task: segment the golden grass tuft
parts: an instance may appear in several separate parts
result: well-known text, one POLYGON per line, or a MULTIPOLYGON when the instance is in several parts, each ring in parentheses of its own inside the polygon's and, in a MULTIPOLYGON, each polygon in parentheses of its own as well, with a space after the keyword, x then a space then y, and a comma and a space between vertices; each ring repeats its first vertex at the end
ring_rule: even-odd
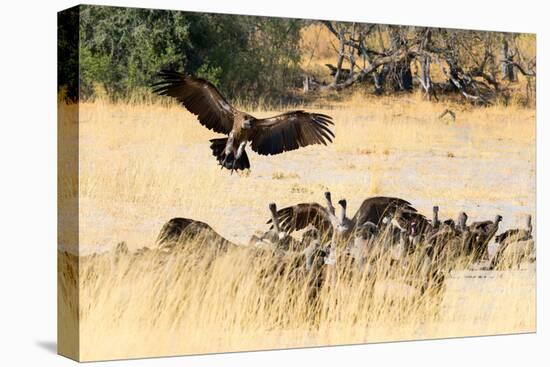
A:
POLYGON ((275 180, 292 179, 297 179, 301 177, 296 173, 292 172, 291 173, 279 172, 275 172, 272 174, 272 178, 275 180))

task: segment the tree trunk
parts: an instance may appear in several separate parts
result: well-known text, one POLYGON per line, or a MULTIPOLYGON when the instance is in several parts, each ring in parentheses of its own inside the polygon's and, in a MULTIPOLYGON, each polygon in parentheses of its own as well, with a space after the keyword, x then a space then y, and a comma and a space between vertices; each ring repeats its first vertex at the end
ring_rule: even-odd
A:
POLYGON ((344 29, 341 29, 339 33, 339 38, 340 44, 339 51, 339 55, 336 68, 337 68, 334 76, 333 85, 337 85, 340 77, 342 66, 343 61, 345 56, 345 33, 344 29))
POLYGON ((379 72, 374 72, 372 73, 375 89, 374 93, 377 95, 381 95, 383 92, 384 79, 385 75, 384 76, 383 71, 379 72))
POLYGON ((502 71, 503 79, 508 79, 511 83, 517 81, 516 75, 514 69, 512 62, 513 62, 512 57, 510 54, 507 40, 503 40, 501 48, 501 55, 502 71))
POLYGON ((303 89, 304 93, 305 93, 309 92, 311 88, 310 77, 308 75, 304 75, 303 85, 303 89))
POLYGON ((421 74, 420 78, 422 86, 425 92, 426 97, 430 100, 433 93, 433 88, 431 80, 430 71, 431 61, 429 55, 425 55, 421 57, 421 74))

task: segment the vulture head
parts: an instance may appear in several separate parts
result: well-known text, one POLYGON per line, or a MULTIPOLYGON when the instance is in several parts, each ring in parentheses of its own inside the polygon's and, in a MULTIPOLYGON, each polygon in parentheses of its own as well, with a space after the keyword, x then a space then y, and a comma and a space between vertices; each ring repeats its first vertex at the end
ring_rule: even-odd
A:
POLYGON ((250 115, 245 115, 243 119, 242 125, 242 129, 246 130, 252 128, 254 120, 256 119, 250 115))
POLYGON ((335 209, 332 203, 331 195, 332 194, 328 191, 324 193, 327 209, 333 216, 335 213, 335 209))
POLYGON ((286 236, 286 232, 282 231, 281 230, 278 216, 277 215, 277 207, 275 203, 270 203, 269 205, 269 209, 271 214, 273 226, 273 229, 278 240, 283 240, 286 236))
POLYGON ((432 224, 432 226, 437 227, 439 226, 439 215, 438 217, 439 211, 439 206, 433 206, 432 224))
POLYGON ((339 224, 343 226, 346 218, 346 215, 347 201, 344 199, 342 199, 338 201, 338 203, 341 209, 339 217, 339 224))
POLYGON ((347 206, 347 202, 346 199, 342 199, 338 201, 338 203, 345 212, 347 206))
POLYGON ((468 217, 466 213, 465 212, 461 212, 458 217, 458 222, 457 220, 458 226, 458 228, 462 231, 464 231, 466 228, 466 224, 468 217))

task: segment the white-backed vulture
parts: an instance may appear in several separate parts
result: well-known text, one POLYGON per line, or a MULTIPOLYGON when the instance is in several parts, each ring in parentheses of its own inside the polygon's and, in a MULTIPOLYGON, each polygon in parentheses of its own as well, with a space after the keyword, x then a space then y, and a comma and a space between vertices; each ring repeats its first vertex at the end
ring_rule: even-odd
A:
POLYGON ((217 250, 226 251, 228 248, 236 245, 219 234, 209 225, 203 222, 187 218, 181 218, 173 218, 164 224, 157 238, 156 242, 159 249, 166 250, 173 249, 176 245, 194 241, 200 241, 215 246, 217 250))
POLYGON ((162 71, 157 74, 161 80, 153 84, 153 93, 174 98, 184 106, 191 113, 197 115, 200 123, 209 129, 228 136, 227 138, 218 138, 210 140, 212 152, 221 166, 231 170, 243 170, 251 167, 245 150, 246 144, 250 143, 253 151, 263 155, 274 155, 293 150, 313 144, 326 144, 332 142, 334 135, 330 128, 333 122, 331 117, 323 114, 311 113, 299 110, 283 113, 279 115, 267 118, 259 119, 245 112, 240 111, 233 107, 211 83, 204 79, 172 71, 162 71))
POLYGON ((488 256, 488 244, 498 230, 499 224, 503 219, 501 215, 496 215, 493 221, 488 220, 479 222, 472 223, 468 228, 469 233, 466 244, 466 251, 473 256, 474 261, 480 260, 484 257, 488 256))
POLYGON ((518 244, 517 246, 521 248, 519 252, 519 256, 516 256, 517 265, 519 265, 525 256, 531 251, 533 246, 528 241, 532 240, 532 220, 531 215, 528 215, 526 219, 526 228, 522 229, 510 229, 495 237, 495 241, 498 245, 497 250, 490 263, 490 269, 495 269, 502 261, 504 255, 508 248, 513 246, 514 244, 518 244))

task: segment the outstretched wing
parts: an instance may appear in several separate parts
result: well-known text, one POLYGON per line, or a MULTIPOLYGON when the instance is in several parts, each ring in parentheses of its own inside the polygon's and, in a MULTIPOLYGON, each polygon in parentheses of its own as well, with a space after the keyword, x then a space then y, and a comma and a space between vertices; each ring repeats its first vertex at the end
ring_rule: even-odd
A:
POLYGON ((321 144, 325 145, 333 140, 334 135, 329 126, 333 124, 331 117, 323 114, 309 113, 302 111, 291 111, 283 114, 268 118, 257 120, 254 126, 254 131, 250 139, 252 143, 251 147, 256 152, 263 155, 273 155, 314 144, 321 144))
POLYGON ((175 98, 187 109, 192 113, 198 116, 200 123, 206 127, 218 133, 228 134, 232 130, 234 118, 234 109, 211 83, 203 79, 173 71, 162 71, 157 74, 160 80, 152 85, 154 93, 175 98))
MULTIPOLYGON (((327 210, 319 204, 315 203, 303 203, 284 208, 277 211, 277 216, 281 229, 282 230, 288 233, 306 228, 310 224, 319 230, 320 232, 325 233, 331 229, 332 227, 330 216, 327 210)), ((267 223, 272 223, 271 218, 267 223)))

